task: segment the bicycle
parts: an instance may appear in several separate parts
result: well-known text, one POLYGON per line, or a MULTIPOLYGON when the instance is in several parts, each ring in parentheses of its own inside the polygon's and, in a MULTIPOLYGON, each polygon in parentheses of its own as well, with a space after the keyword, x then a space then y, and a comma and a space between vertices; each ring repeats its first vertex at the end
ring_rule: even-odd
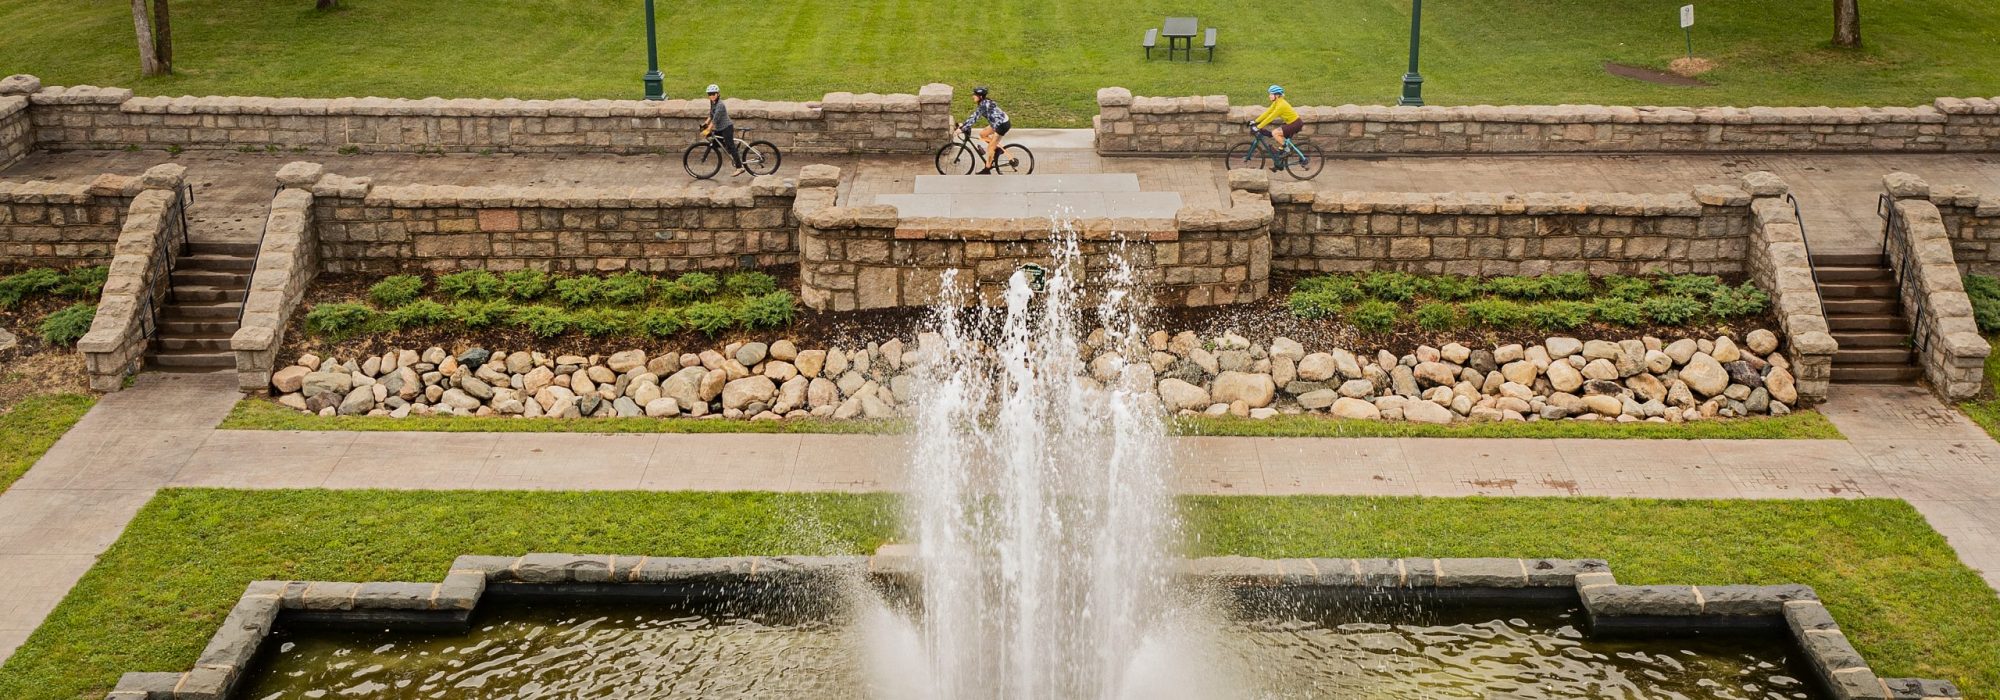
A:
MULTIPOLYGON (((705 138, 689 146, 683 155, 683 165, 689 175, 697 179, 704 180, 713 178, 729 159, 720 137, 712 133, 705 138)), ((766 175, 774 173, 778 170, 782 155, 776 146, 767 141, 747 141, 737 137, 735 144, 744 168, 754 175, 766 175)), ((738 129, 740 134, 749 129, 738 129)))
POLYGON ((1233 149, 1226 155, 1225 169, 1233 169, 1255 167, 1261 169, 1274 169, 1271 164, 1275 160, 1278 168, 1301 180, 1310 180, 1317 176, 1324 167, 1323 152, 1315 145, 1301 142, 1298 138, 1291 138, 1282 152, 1271 144, 1271 138, 1251 124, 1246 126, 1254 135, 1252 141, 1233 149))
MULTIPOLYGON (((987 166, 985 144, 973 138, 970 128, 960 130, 960 137, 944 146, 937 152, 935 164, 940 175, 967 175, 987 166)), ((998 160, 994 168, 994 173, 1032 174, 1034 167, 1034 156, 1030 149, 1018 144, 1001 144, 997 151, 998 160)))

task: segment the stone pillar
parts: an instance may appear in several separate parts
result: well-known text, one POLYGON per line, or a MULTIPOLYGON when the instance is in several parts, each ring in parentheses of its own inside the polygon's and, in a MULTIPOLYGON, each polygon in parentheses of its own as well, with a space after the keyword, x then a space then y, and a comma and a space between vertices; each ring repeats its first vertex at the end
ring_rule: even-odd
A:
POLYGON ((1099 154, 1111 154, 1135 150, 1133 142, 1134 127, 1130 108, 1134 99, 1131 91, 1121 87, 1109 87, 1098 90, 1097 101, 1101 112, 1093 119, 1096 149, 1099 154))

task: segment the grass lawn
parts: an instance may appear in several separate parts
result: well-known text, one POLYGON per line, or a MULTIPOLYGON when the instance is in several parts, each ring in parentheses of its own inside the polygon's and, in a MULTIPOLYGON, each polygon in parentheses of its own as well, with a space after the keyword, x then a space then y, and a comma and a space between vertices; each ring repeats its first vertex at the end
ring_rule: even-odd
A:
MULTIPOLYGON (((1421 437, 1679 439, 1845 439, 1838 429, 1818 412, 1804 411, 1780 417, 1676 424, 1664 424, 1564 421, 1560 422, 1459 424, 1447 426, 1360 420, 1337 420, 1319 416, 1281 416, 1265 420, 1228 417, 1183 417, 1174 419, 1172 429, 1180 435, 1268 437, 1421 437)), ((636 418, 520 419, 515 418, 414 416, 403 418, 356 416, 324 417, 300 413, 262 398, 240 400, 219 428, 235 430, 432 432, 688 433, 796 433, 895 434, 908 428, 903 421, 792 419, 777 421, 707 420, 636 418)))
MULTIPOLYGON (((1404 0, 1315 3, 1107 0, 1082 4, 1044 0, 778 0, 750 3, 660 1, 661 63, 669 95, 687 98, 712 81, 734 94, 770 99, 816 99, 828 91, 911 92, 926 82, 990 86, 1007 110, 1027 126, 1088 127, 1098 87, 1119 85, 1147 95, 1230 94, 1238 103, 1261 102, 1264 85, 1283 82, 1299 104, 1392 103, 1405 69, 1410 3, 1404 0), (1168 14, 1193 16, 1221 31, 1216 63, 1146 61, 1137 43, 1168 14)), ((0 73, 29 72, 52 84, 122 85, 146 94, 369 95, 393 96, 638 97, 646 64, 640 4, 520 0, 502 3, 444 0, 342 0, 338 11, 319 13, 309 1, 176 0, 172 6, 177 76, 139 80, 129 4, 104 1, 0 0, 0 73)), ((1792 105, 1923 104, 1940 95, 1989 96, 2000 92, 2000 3, 1959 0, 1907 0, 1873 5, 1863 19, 1863 50, 1833 50, 1830 2, 1742 0, 1702 5, 1694 37, 1695 53, 1719 63, 1706 88, 1667 87, 1606 75, 1606 60, 1659 68, 1684 51, 1676 10, 1685 0, 1542 0, 1535 2, 1433 3, 1423 18, 1425 95, 1432 104, 1567 103, 1792 105)))
POLYGON ((0 493, 4 491, 29 470, 95 403, 95 397, 85 394, 63 393, 27 397, 0 413, 0 466, 0 493))
MULTIPOLYGON (((762 553, 864 553, 894 536, 896 505, 890 496, 595 492, 583 493, 169 490, 160 493, 0 672, 0 697, 65 699, 98 696, 124 671, 187 669, 247 582, 260 579, 437 580, 459 553, 516 554, 539 551, 705 556, 762 553)), ((1625 583, 1807 583, 1817 588, 1875 668, 1892 676, 1952 677, 1974 697, 1994 698, 2000 683, 2000 601, 1908 504, 1896 501, 1657 501, 1594 499, 1247 498, 1208 497, 1184 499, 1193 549, 1200 554, 1360 557, 1429 556, 1606 557, 1625 583)))
MULTIPOLYGON (((1995 395, 1996 387, 2000 387, 2000 351, 1987 356, 1984 370, 1986 385, 1984 395, 1978 400, 1961 403, 1960 407, 1971 419, 1997 440, 2000 440, 2000 396, 1995 395)), ((1989 342, 2000 346, 2000 337, 1988 337, 1989 342)))

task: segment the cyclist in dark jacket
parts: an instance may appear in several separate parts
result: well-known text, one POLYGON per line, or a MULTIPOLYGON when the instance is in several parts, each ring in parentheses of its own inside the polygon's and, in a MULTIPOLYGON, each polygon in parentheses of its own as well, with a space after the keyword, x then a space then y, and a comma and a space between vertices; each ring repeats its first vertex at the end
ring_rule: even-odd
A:
POLYGON ((733 175, 738 176, 746 174, 748 169, 743 166, 741 155, 737 150, 733 123, 728 114, 726 106, 720 99, 718 85, 712 84, 707 87, 707 95, 710 105, 710 115, 703 125, 702 135, 705 139, 712 134, 719 138, 737 168, 733 175))
POLYGON ((986 145, 987 167, 980 170, 978 174, 989 174, 994 171, 997 161, 997 152, 1003 136, 1012 128, 1008 117, 998 104, 988 97, 988 88, 981 86, 973 90, 975 110, 959 127, 964 131, 969 131, 977 121, 984 119, 988 126, 979 133, 980 138, 986 145))

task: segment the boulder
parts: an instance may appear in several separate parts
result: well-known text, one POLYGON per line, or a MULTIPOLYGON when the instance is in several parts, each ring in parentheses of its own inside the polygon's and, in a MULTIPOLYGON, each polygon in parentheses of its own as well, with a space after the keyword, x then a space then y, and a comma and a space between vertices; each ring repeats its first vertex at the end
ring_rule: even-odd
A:
POLYGON ((1269 375, 1238 372, 1221 372, 1215 380, 1211 392, 1214 401, 1229 403, 1240 401, 1251 408, 1259 408, 1269 406, 1275 400, 1276 386, 1269 375))
POLYGON ((354 385, 352 375, 336 367, 333 371, 319 371, 308 373, 301 378, 301 391, 305 398, 310 399, 322 394, 346 395, 354 385))
POLYGON ((1721 394, 1728 386, 1730 382, 1729 374, 1717 359, 1706 353, 1696 352, 1679 372, 1679 379, 1684 382, 1697 394, 1703 397, 1711 397, 1721 394))
POLYGON ((1269 351, 1270 358, 1286 358, 1296 362, 1305 356, 1304 347, 1298 342, 1281 336, 1273 339, 1269 351))
POLYGON ((1335 417, 1347 419, 1358 419, 1375 420, 1381 417, 1380 410, 1369 401, 1355 398, 1343 397, 1333 402, 1329 411, 1335 417))
POLYGON ((647 357, 643 350, 627 350, 614 353, 606 359, 606 366, 613 372, 622 374, 646 367, 647 357))
POLYGON ((1533 385, 1541 371, 1533 363, 1518 359, 1502 366, 1499 371, 1506 381, 1524 385, 1533 385))
POLYGON ((1683 365, 1690 361, 1694 354, 1699 352, 1699 343, 1692 339, 1683 338, 1668 344, 1663 350, 1676 366, 1683 365))
POLYGON ((1299 395, 1297 400, 1301 408, 1308 410, 1316 410, 1328 408, 1342 398, 1337 392, 1327 389, 1322 389, 1299 395))
POLYGON ((1296 372, 1299 379, 1303 381, 1318 382, 1330 380, 1338 374, 1338 367, 1333 356, 1328 353, 1311 353, 1303 356, 1297 363, 1296 372))
POLYGON ((312 371, 305 367, 297 365, 291 365, 272 373, 272 385, 275 391, 281 394, 297 392, 301 390, 303 378, 312 371))
POLYGON ((1788 405, 1796 403, 1798 398, 1795 379, 1787 369, 1774 367, 1763 377, 1764 387, 1768 392, 1772 400, 1788 405))
POLYGON ((1567 358, 1580 352, 1583 347, 1583 342, 1575 338, 1561 337, 1547 338, 1544 345, 1551 359, 1567 358))
POLYGON ((1591 395, 1582 398, 1582 404, 1585 409, 1600 416, 1611 417, 1616 417, 1623 414, 1623 403, 1618 397, 1602 395, 1591 395))
POLYGON ((736 409, 740 410, 753 403, 770 403, 776 393, 777 387, 770 378, 758 375, 727 382, 721 392, 723 409, 736 409))
POLYGON ((798 352, 792 362, 798 370, 800 374, 809 378, 816 378, 820 376, 826 360, 827 354, 824 350, 804 350, 798 352))
POLYGON ((1721 336, 1714 341, 1713 350, 1709 353, 1717 362, 1726 364, 1738 361, 1741 357, 1741 351, 1731 338, 1727 336, 1721 336))
POLYGON ((1450 423, 1455 419, 1452 410, 1430 401, 1410 401, 1403 408, 1404 421, 1444 425, 1450 423))
POLYGON ((660 397, 644 403, 644 412, 646 416, 656 418, 677 416, 680 412, 678 401, 670 397, 660 397))
POLYGON ((376 406, 372 388, 367 386, 352 387, 339 403, 337 409, 337 414, 347 416, 364 415, 376 406))
POLYGON ((1582 370, 1582 376, 1591 380, 1614 380, 1620 378, 1620 373, 1617 367, 1611 360, 1600 358, 1591 360, 1582 370))
POLYGON ((1376 392, 1376 386, 1367 379, 1352 379, 1340 385, 1337 392, 1341 397, 1358 398, 1367 398, 1373 396, 1376 392))
POLYGON ((1439 362, 1420 362, 1413 370, 1415 377, 1422 383, 1426 383, 1433 386, 1449 386, 1456 383, 1459 371, 1452 366, 1439 362))
POLYGON ((771 344, 768 349, 769 357, 776 360, 791 362, 795 360, 800 352, 793 341, 786 339, 781 339, 771 344))
POLYGON ((736 350, 733 356, 735 360, 746 368, 753 367, 764 360, 768 355, 768 346, 760 342, 745 343, 736 350))

